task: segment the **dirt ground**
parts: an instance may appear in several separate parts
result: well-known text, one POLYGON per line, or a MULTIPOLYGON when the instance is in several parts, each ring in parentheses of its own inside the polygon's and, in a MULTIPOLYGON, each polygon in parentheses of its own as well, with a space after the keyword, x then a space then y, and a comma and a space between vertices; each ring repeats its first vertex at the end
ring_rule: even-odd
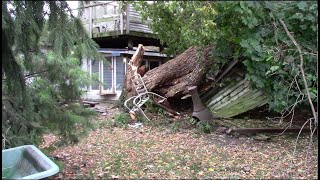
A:
POLYGON ((44 136, 44 142, 40 148, 49 154, 60 167, 60 172, 49 179, 77 179, 100 178, 104 179, 143 178, 151 179, 178 178, 207 178, 220 179, 224 178, 263 179, 286 179, 290 178, 305 179, 317 179, 318 159, 317 139, 308 150, 310 139, 307 133, 298 140, 298 145, 294 154, 296 135, 273 136, 270 141, 256 141, 252 137, 242 136, 234 136, 216 132, 206 134, 201 132, 195 127, 184 128, 185 120, 171 120, 161 115, 152 117, 150 122, 143 123, 143 127, 114 126, 115 114, 119 113, 118 109, 114 108, 112 103, 98 105, 106 108, 107 116, 100 116, 94 120, 97 128, 91 131, 87 137, 81 139, 79 143, 58 148, 53 145, 58 139, 55 135, 49 134, 44 136))

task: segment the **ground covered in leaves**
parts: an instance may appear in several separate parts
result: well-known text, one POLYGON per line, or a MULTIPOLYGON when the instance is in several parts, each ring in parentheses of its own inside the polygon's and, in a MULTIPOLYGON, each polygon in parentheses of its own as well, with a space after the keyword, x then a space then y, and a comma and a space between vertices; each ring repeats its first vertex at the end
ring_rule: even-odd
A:
POLYGON ((49 179, 76 179, 101 178, 105 179, 116 178, 145 178, 149 179, 154 178, 160 179, 169 178, 209 178, 220 179, 224 178, 263 179, 285 179, 289 178, 316 179, 318 166, 317 153, 317 140, 312 148, 308 150, 309 140, 307 133, 300 138, 294 156, 293 151, 295 147, 296 135, 289 135, 275 136, 269 141, 256 141, 250 137, 242 136, 232 136, 215 132, 205 134, 192 125, 188 126, 188 119, 172 120, 162 115, 152 118, 152 122, 144 122, 143 127, 135 128, 129 127, 124 124, 120 125, 115 124, 115 115, 118 111, 108 106, 108 115, 99 117, 95 121, 97 127, 86 138, 82 138, 78 144, 65 146, 57 148, 54 144, 59 138, 49 134, 44 137, 44 143, 40 148, 60 166, 60 172, 49 179))

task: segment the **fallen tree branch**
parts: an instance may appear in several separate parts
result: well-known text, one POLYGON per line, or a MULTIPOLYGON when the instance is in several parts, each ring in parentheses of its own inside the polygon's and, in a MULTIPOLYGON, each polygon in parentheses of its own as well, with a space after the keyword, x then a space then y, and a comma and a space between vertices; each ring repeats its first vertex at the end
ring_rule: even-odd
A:
POLYGON ((24 78, 29 78, 39 75, 43 73, 48 72, 48 70, 44 70, 42 71, 36 72, 25 75, 24 78))
POLYGON ((287 28, 287 27, 284 22, 280 19, 279 20, 284 29, 286 33, 294 44, 299 52, 300 60, 300 69, 302 76, 304 84, 306 91, 306 92, 312 112, 316 125, 318 124, 318 120, 316 111, 315 110, 314 106, 312 102, 310 92, 309 92, 307 83, 303 66, 303 61, 304 63, 303 55, 300 46, 296 41, 292 35, 290 33, 287 28))

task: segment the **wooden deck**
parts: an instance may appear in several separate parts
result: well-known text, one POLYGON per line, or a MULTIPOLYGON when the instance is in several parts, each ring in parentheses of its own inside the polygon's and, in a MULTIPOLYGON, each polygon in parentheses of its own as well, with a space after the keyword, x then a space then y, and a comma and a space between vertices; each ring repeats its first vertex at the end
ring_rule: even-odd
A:
POLYGON ((112 42, 116 40, 123 40, 123 42, 118 42, 114 48, 124 47, 128 46, 129 41, 133 41, 134 45, 139 44, 140 40, 146 45, 160 46, 160 42, 150 28, 146 22, 142 22, 139 12, 135 11, 133 5, 127 2, 123 10, 120 6, 120 1, 107 1, 103 3, 95 2, 93 1, 86 5, 85 6, 83 15, 81 18, 84 26, 88 32, 91 38, 92 38, 101 46, 106 47, 112 42), (138 41, 139 43, 134 43, 138 41))

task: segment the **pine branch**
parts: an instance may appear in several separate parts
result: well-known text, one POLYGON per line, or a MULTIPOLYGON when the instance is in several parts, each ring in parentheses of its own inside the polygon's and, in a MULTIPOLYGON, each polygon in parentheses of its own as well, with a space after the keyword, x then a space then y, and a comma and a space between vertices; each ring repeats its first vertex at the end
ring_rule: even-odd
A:
POLYGON ((30 78, 34 76, 42 74, 49 71, 50 70, 43 70, 43 71, 31 73, 24 76, 24 78, 30 78))
POLYGON ((71 18, 75 18, 73 14, 72 15, 72 10, 68 4, 66 4, 66 8, 67 6, 68 11, 70 14, 71 18))
POLYGON ((317 114, 315 110, 314 106, 312 102, 310 93, 308 87, 307 83, 303 66, 304 61, 302 51, 300 46, 296 41, 292 35, 290 33, 287 28, 287 27, 284 22, 280 19, 279 20, 284 29, 286 33, 294 44, 299 52, 300 60, 300 69, 302 76, 304 84, 306 91, 306 92, 311 108, 316 124, 318 124, 317 114))

